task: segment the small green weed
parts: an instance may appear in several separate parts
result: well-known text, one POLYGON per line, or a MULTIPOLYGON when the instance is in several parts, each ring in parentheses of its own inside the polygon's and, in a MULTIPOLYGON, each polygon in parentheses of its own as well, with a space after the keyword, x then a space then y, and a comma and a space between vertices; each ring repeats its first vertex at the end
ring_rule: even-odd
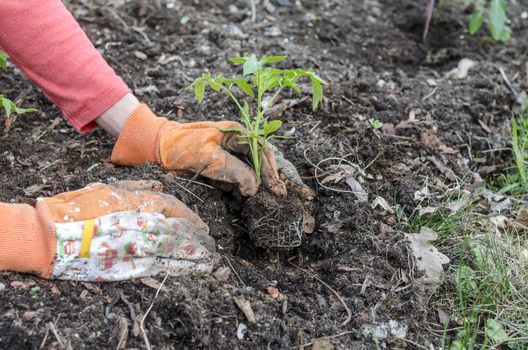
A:
POLYGON ((495 190, 502 194, 508 194, 513 196, 522 197, 528 193, 528 171, 527 167, 528 155, 528 113, 523 113, 517 117, 513 116, 511 120, 512 154, 513 162, 513 166, 507 169, 506 173, 500 175, 489 185, 495 190))
MULTIPOLYGON (((470 8, 474 9, 470 17, 468 28, 471 35, 475 34, 482 28, 484 24, 487 24, 487 29, 494 40, 504 42, 510 39, 511 35, 511 29, 508 24, 507 10, 509 1, 503 0, 441 0, 438 5, 441 7, 457 3, 462 5, 466 8, 470 8)), ((424 32, 424 39, 426 37, 433 12, 435 0, 429 0, 426 13, 426 22, 424 32)))
MULTIPOLYGON (((4 95, 0 94, 0 105, 4 110, 6 119, 9 119, 13 113, 18 115, 31 112, 35 112, 38 110, 33 108, 26 109, 17 107, 15 103, 11 100, 5 97, 4 95)), ((4 52, 0 50, 0 69, 6 71, 7 67, 8 55, 4 52)))
POLYGON ((241 120, 245 128, 235 128, 222 130, 226 132, 236 132, 241 134, 245 140, 240 142, 249 145, 252 164, 260 184, 261 178, 262 162, 264 150, 269 139, 282 137, 274 134, 282 127, 282 122, 278 120, 269 120, 267 113, 275 100, 285 88, 289 88, 300 94, 301 90, 297 83, 300 78, 307 77, 311 81, 313 93, 312 102, 315 111, 323 98, 322 84, 326 83, 311 69, 306 70, 300 69, 278 69, 267 66, 285 60, 288 56, 265 56, 259 59, 254 55, 241 57, 229 58, 230 62, 236 65, 242 65, 243 73, 242 77, 228 79, 220 75, 214 77, 209 73, 205 73, 191 84, 196 97, 201 104, 207 86, 217 92, 223 91, 230 97, 239 110, 241 120), (236 97, 233 90, 236 86, 243 96, 243 102, 236 97), (251 108, 247 101, 251 99, 255 102, 251 108), (266 102, 263 102, 265 97, 269 97, 266 102))

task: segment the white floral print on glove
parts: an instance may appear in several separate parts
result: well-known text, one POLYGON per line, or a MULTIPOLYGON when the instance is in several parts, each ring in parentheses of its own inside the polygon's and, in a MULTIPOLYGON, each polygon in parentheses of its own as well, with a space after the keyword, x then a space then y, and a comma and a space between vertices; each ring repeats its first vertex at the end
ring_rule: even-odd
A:
POLYGON ((117 212, 91 220, 56 224, 57 246, 57 255, 53 274, 53 278, 70 280, 91 281, 114 281, 154 275, 166 270, 173 275, 180 275, 196 273, 210 273, 213 266, 214 240, 206 233, 188 220, 181 218, 168 218, 158 213, 134 212, 117 212))

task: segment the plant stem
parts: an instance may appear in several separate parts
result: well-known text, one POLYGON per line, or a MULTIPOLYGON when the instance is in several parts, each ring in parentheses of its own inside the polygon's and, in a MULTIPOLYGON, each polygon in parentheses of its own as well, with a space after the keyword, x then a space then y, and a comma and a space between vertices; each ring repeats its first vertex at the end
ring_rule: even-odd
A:
POLYGON ((261 68, 256 72, 257 94, 257 114, 254 123, 250 143, 251 141, 251 146, 252 160, 258 184, 261 184, 261 160, 259 156, 259 143, 258 145, 259 137, 259 133, 260 125, 262 117, 261 102, 262 97, 261 80, 261 68))

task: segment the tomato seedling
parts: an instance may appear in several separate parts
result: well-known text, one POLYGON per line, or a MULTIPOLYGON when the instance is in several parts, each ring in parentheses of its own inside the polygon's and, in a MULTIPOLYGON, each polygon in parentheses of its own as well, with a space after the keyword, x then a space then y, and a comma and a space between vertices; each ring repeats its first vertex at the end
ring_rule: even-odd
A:
POLYGON ((300 69, 277 69, 268 65, 285 60, 288 56, 265 56, 259 59, 254 55, 249 56, 230 58, 230 62, 236 65, 241 65, 243 70, 242 76, 229 79, 221 75, 213 76, 209 73, 205 73, 194 81, 191 86, 199 103, 203 102, 206 86, 217 92, 225 92, 239 109, 241 121, 245 128, 233 128, 221 130, 225 132, 237 132, 243 137, 240 142, 249 146, 251 162, 256 174, 258 183, 261 183, 261 175, 263 154, 269 139, 283 137, 275 134, 282 127, 282 120, 269 120, 267 114, 276 99, 284 89, 289 88, 300 94, 301 90, 297 83, 300 78, 305 77, 310 79, 313 91, 312 102, 313 109, 316 110, 323 97, 322 84, 326 83, 311 69, 306 70, 300 69), (240 91, 242 99, 237 98, 234 88, 240 91), (253 101, 252 108, 248 100, 253 101))

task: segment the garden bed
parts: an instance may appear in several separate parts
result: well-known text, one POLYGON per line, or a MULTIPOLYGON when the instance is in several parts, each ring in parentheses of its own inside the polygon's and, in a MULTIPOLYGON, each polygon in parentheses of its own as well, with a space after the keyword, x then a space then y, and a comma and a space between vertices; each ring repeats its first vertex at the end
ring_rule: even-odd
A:
MULTIPOLYGON (((416 348, 416 344, 440 344, 442 325, 435 310, 429 307, 432 289, 423 282, 404 236, 409 228, 400 218, 413 215, 418 203, 415 193, 429 183, 440 189, 476 172, 484 178, 510 164, 510 151, 485 152, 509 147, 509 121, 514 98, 495 65, 502 67, 519 91, 526 89, 527 25, 518 15, 528 7, 512 10, 513 39, 502 45, 481 36, 469 37, 466 28, 466 15, 453 9, 435 13, 426 44, 421 41, 425 3, 408 0, 387 1, 305 0, 262 1, 257 5, 254 22, 247 1, 162 1, 154 1, 70 1, 68 5, 92 40, 136 94, 158 114, 178 121, 237 120, 237 112, 225 97, 211 95, 205 104, 196 104, 191 91, 183 89, 205 70, 228 73, 234 72, 225 59, 243 54, 288 54, 291 65, 315 69, 327 82, 324 104, 313 113, 310 100, 286 94, 281 101, 284 112, 277 116, 294 138, 276 143, 316 194, 310 204, 316 223, 313 233, 303 235, 303 244, 295 250, 277 253, 254 248, 241 222, 242 206, 231 195, 167 174, 154 165, 137 168, 115 167, 109 161, 113 140, 101 130, 80 137, 60 116, 59 111, 18 74, 1 73, 0 92, 42 112, 20 116, 0 138, 0 201, 33 204, 36 198, 74 190, 93 182, 148 179, 162 181, 166 192, 176 195, 208 223, 220 257, 212 277, 168 277, 144 324, 153 348, 283 349, 309 344, 325 350, 329 341, 337 349, 416 348), (480 62, 461 80, 449 75, 463 57, 480 62), (249 301, 258 321, 250 324, 234 301, 234 297, 249 301), (368 196, 367 201, 350 192, 345 178, 352 176, 368 196), (326 171, 342 175, 320 185, 326 171), (350 308, 351 320, 343 326, 347 312, 339 298, 350 308), (241 340, 237 335, 241 323, 248 327, 241 340), (377 130, 369 119, 377 120, 385 125, 377 130), (379 196, 395 210, 385 210, 379 196), (336 336, 328 340, 316 340, 325 336, 336 336)), ((157 290, 141 281, 99 284, 46 281, 27 275, 0 272, 0 348, 60 348, 60 341, 75 348, 116 348, 120 342, 127 348, 144 348, 144 340, 130 316, 145 314, 157 290)))

